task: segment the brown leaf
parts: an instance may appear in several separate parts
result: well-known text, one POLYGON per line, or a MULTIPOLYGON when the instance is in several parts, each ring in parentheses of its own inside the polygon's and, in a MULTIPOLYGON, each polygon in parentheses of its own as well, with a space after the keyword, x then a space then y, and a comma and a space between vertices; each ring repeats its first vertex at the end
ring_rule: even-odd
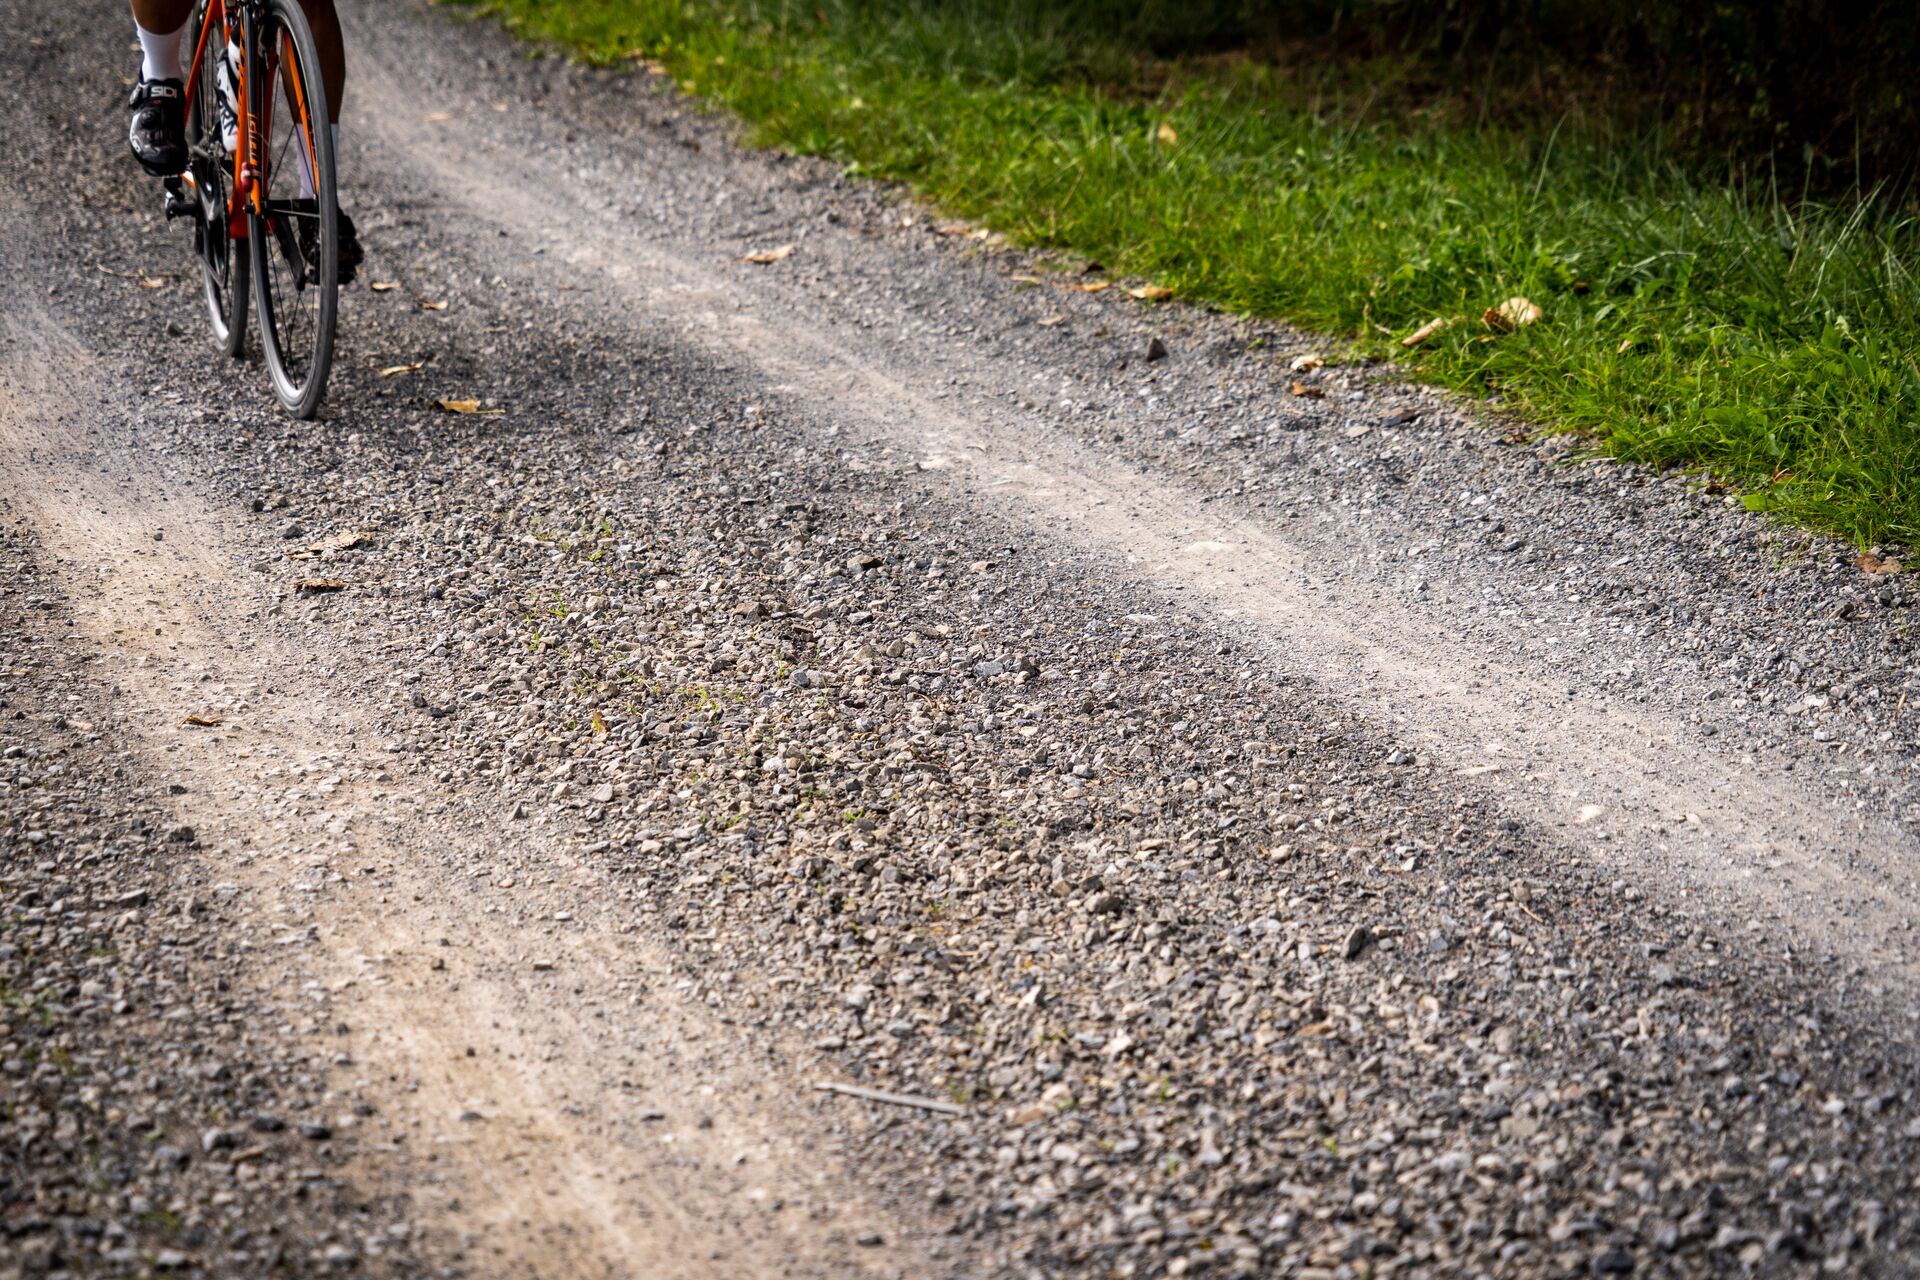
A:
POLYGON ((1068 287, 1087 293, 1096 293, 1104 291, 1111 287, 1111 281, 1090 281, 1071 285, 1068 287))
POLYGON ((421 298, 417 300, 421 309, 445 312, 448 308, 448 301, 434 301, 421 298))
POLYGON ((397 290, 401 287, 397 281, 375 281, 370 283, 371 290, 377 292, 384 292, 397 290))
POLYGON ((751 263, 765 265, 780 262, 791 256, 795 251, 797 245, 790 243, 774 249, 746 254, 744 260, 751 263))
POLYGON ((165 287, 168 282, 168 276, 141 277, 138 282, 139 286, 144 289, 159 289, 165 287))
POLYGON ((1128 295, 1136 300, 1149 301, 1162 301, 1174 297, 1174 291, 1168 287, 1156 285, 1148 285, 1127 290, 1128 295))
POLYGON ((1495 308, 1489 308, 1483 314, 1482 319, 1489 329, 1504 333, 1539 321, 1543 314, 1541 309, 1525 297, 1516 296, 1508 299, 1495 308))
POLYGON ((349 549, 371 539, 374 535, 370 531, 355 530, 337 533, 311 543, 288 553, 291 559, 308 559, 315 558, 326 552, 349 549))
POLYGON ((1411 348, 1420 345, 1450 327, 1457 322, 1457 318, 1436 317, 1420 327, 1413 333, 1400 341, 1403 348, 1411 348))
POLYGON ((1319 354, 1308 353, 1294 358, 1290 363, 1289 368, 1291 372, 1298 373, 1309 372, 1324 367, 1325 361, 1319 354))
POLYGON ((196 714, 188 714, 182 722, 180 727, 217 727, 223 723, 223 717, 217 714, 204 715, 196 714))
POLYGON ((388 378, 411 373, 418 371, 424 367, 424 361, 383 367, 377 370, 378 376, 388 378))
POLYGON ((311 577, 298 580, 295 585, 297 591, 311 594, 338 591, 344 588, 346 584, 343 580, 334 578, 311 577))
POLYGON ((1297 381, 1292 381, 1290 388, 1291 394, 1298 397, 1309 398, 1324 398, 1325 392, 1320 388, 1297 381))
POLYGON ((482 408, 482 402, 476 399, 437 399, 434 403, 443 410, 448 412, 467 415, 478 414, 504 414, 505 408, 482 408))
POLYGON ((1902 561, 1895 557, 1881 557, 1870 552, 1862 554, 1856 558, 1856 564, 1866 573, 1875 575, 1899 573, 1903 571, 1902 561))
POLYGON ((591 712, 590 722, 593 733, 597 735, 605 735, 608 731, 608 725, 600 712, 596 709, 591 712))
POLYGON ((974 228, 967 223, 958 222, 935 225, 932 230, 939 235, 953 237, 962 237, 974 234, 974 228))

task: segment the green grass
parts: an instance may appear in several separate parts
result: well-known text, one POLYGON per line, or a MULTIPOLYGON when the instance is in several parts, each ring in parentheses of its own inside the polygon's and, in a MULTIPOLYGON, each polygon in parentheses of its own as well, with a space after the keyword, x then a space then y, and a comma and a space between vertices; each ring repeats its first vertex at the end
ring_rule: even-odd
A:
POLYGON ((1293 321, 1406 363, 1426 381, 1487 393, 1545 426, 1581 432, 1624 460, 1709 470, 1764 509, 1860 543, 1920 540, 1920 493, 1910 479, 1920 437, 1920 313, 1911 270, 1920 233, 1911 210, 1871 196, 1824 204, 1748 180, 1734 185, 1666 154, 1657 135, 1587 119, 1474 125, 1453 112, 1368 111, 1363 99, 1368 77, 1389 67, 1344 68, 1306 84, 1298 72, 1225 57, 1171 63, 1144 57, 1123 6, 1102 23, 1103 0, 1080 0, 1074 19, 1041 15, 1015 0, 480 0, 515 31, 598 62, 656 58, 687 88, 740 114, 758 143, 836 158, 855 171, 905 182, 947 209, 1028 243, 1094 255, 1113 272, 1169 286, 1184 300, 1293 321), (1514 294, 1533 299, 1545 318, 1516 333, 1493 337, 1476 317, 1514 294), (1396 341, 1431 318, 1470 317, 1409 355, 1396 341))

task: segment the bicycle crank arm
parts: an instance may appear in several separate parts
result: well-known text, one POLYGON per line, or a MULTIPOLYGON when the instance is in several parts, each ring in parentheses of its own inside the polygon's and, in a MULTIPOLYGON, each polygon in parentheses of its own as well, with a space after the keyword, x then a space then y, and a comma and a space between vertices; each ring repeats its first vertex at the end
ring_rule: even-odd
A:
POLYGON ((166 179, 165 188, 164 211, 167 219, 172 220, 176 218, 194 216, 197 211, 197 203, 194 197, 186 191, 180 177, 166 179))

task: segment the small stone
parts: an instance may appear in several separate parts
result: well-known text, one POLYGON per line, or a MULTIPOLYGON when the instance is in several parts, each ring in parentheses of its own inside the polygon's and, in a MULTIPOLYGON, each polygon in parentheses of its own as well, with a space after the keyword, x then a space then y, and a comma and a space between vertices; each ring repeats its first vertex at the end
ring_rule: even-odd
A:
POLYGON ((1632 1254, 1622 1247, 1616 1246, 1605 1249, 1594 1256, 1589 1267, 1595 1275, 1624 1275, 1633 1273, 1635 1264, 1632 1254))
POLYGON ((204 1131, 201 1141, 202 1149, 209 1153, 238 1146, 240 1138, 233 1131, 215 1128, 204 1131))
POLYGON ((270 1133, 283 1131, 286 1127, 285 1121, 279 1117, 268 1113, 259 1113, 251 1118, 250 1127, 257 1132, 270 1133))
POLYGON ((302 1136, 310 1140, 319 1141, 330 1139, 332 1135, 332 1128, 326 1124, 315 1122, 309 1122, 300 1124, 299 1129, 302 1136))
POLYGON ((1343 957, 1347 960, 1354 960, 1376 941, 1374 933, 1365 925, 1356 925, 1348 934, 1342 948, 1343 957))
POLYGON ((1158 336, 1154 336, 1149 339, 1145 352, 1144 357, 1147 362, 1155 362, 1166 359, 1169 354, 1168 349, 1158 336))

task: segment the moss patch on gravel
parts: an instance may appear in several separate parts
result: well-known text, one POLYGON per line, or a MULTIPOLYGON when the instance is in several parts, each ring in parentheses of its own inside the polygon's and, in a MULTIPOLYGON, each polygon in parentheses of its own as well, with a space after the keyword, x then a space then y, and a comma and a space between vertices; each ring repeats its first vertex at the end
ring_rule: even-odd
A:
POLYGON ((956 214, 978 219, 1023 243, 1073 250, 1202 304, 1288 319, 1408 363, 1417 377, 1497 398, 1543 424, 1585 433, 1614 455, 1655 466, 1705 469, 1744 492, 1749 505, 1866 543, 1913 539, 1920 528, 1920 493, 1909 478, 1920 434, 1920 325, 1911 268, 1920 234, 1912 213, 1869 196, 1836 205, 1788 200, 1772 185, 1731 184, 1671 162, 1656 136, 1622 136, 1602 123, 1543 120, 1529 129, 1379 117, 1358 99, 1369 68, 1331 70, 1309 85, 1297 73, 1228 58, 1166 62, 1138 55, 1138 10, 1087 0, 1063 15, 1003 1, 829 0, 799 6, 760 0, 485 0, 471 6, 602 65, 654 61, 690 90, 740 113, 760 143, 843 160, 851 170, 904 181, 956 214), (1544 314, 1517 332, 1497 334, 1480 317, 1512 297, 1528 297, 1544 314), (1463 319, 1409 352, 1400 343, 1432 319, 1463 319))

